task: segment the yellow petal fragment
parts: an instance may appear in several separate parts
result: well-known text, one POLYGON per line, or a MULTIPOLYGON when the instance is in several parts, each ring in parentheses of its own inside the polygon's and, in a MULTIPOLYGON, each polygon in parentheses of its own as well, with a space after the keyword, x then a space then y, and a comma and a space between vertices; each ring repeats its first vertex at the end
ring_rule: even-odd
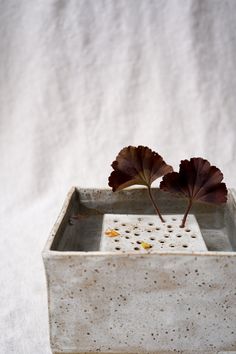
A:
POLYGON ((152 245, 146 242, 142 242, 141 245, 144 249, 148 249, 152 248, 152 245))
POLYGON ((111 237, 115 237, 120 235, 119 232, 115 231, 117 230, 111 229, 109 229, 105 231, 106 236, 111 237))

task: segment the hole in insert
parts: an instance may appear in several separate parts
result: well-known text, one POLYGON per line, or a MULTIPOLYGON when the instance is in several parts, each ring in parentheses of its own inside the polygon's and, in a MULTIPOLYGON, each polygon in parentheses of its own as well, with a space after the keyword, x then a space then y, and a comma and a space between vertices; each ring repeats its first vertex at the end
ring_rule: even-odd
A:
POLYGON ((148 223, 149 226, 153 226, 153 223, 148 223))
POLYGON ((181 246, 184 248, 187 248, 189 246, 185 244, 181 246))
POLYGON ((154 241, 156 239, 154 237, 150 237, 150 240, 154 241))
POLYGON ((187 232, 188 232, 192 231, 189 229, 184 230, 187 232))
POLYGON ((161 229, 158 227, 156 227, 157 232, 159 230, 161 229))
POLYGON ((172 248, 176 247, 172 244, 168 245, 172 248))
POLYGON ((137 244, 141 244, 143 242, 139 241, 136 241, 137 244))
POLYGON ((115 239, 114 242, 119 242, 119 239, 115 239))
POLYGON ((140 248, 138 247, 134 247, 134 250, 138 251, 140 248))
POLYGON ((177 219, 176 218, 172 218, 172 221, 176 221, 177 219))
POLYGON ((164 244, 166 242, 163 240, 158 241, 162 244, 164 244))
POLYGON ((130 231, 129 230, 125 230, 125 233, 130 233, 130 231))
POLYGON ((120 250, 122 248, 118 247, 115 247, 115 250, 120 250))
POLYGON ((125 239, 129 239, 130 237, 129 236, 125 236, 125 239))
POLYGON ((124 223, 122 223, 122 226, 126 226, 126 224, 124 223))
POLYGON ((191 238, 196 238, 198 236, 194 235, 191 235, 191 238))
POLYGON ((119 221, 115 219, 112 221, 116 223, 119 221))
POLYGON ((177 234, 176 237, 181 238, 183 236, 181 234, 177 234))
POLYGON ((169 235, 167 234, 164 235, 165 238, 169 238, 169 235))
POLYGON ((138 233, 133 234, 136 236, 137 236, 141 235, 138 233))
POLYGON ((167 228, 172 228, 172 225, 167 225, 167 228))

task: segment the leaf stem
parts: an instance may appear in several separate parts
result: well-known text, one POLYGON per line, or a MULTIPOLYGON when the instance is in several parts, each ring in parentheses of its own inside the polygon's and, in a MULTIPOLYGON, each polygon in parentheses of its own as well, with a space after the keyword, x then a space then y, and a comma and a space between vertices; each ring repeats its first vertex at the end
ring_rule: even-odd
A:
POLYGON ((162 216, 156 204, 152 194, 150 186, 148 186, 148 193, 151 201, 159 217, 162 222, 166 222, 165 221, 162 216))
POLYGON ((188 205, 181 223, 180 227, 183 228, 185 227, 185 223, 186 223, 187 216, 192 206, 192 199, 189 199, 188 205))

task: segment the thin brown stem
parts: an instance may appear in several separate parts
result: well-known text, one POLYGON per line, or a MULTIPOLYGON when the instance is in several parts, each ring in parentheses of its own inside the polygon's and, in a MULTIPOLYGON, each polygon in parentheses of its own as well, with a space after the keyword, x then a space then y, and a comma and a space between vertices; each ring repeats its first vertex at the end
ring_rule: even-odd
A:
POLYGON ((150 186, 148 186, 148 193, 151 201, 159 217, 162 222, 166 222, 165 221, 162 216, 156 204, 152 194, 150 186))
POLYGON ((180 227, 183 228, 185 227, 185 223, 186 223, 187 216, 192 206, 192 201, 193 200, 189 199, 189 202, 183 218, 180 227))

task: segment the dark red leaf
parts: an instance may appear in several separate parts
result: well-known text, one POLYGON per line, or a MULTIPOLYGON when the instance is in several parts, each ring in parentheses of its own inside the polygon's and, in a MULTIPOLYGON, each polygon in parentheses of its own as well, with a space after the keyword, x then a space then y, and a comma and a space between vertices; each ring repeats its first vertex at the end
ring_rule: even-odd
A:
POLYGON ((222 183, 223 175, 221 171, 216 167, 211 165, 207 160, 200 158, 191 158, 190 161, 186 160, 181 161, 179 171, 179 173, 175 172, 170 173, 164 176, 160 186, 161 189, 188 198, 189 202, 188 209, 184 217, 182 226, 184 226, 187 214, 194 201, 218 204, 227 202, 227 189, 225 183, 222 183))
POLYGON ((136 147, 132 146, 129 146, 122 149, 111 166, 112 166, 114 170, 111 174, 109 178, 109 185, 113 191, 117 191, 136 184, 140 185, 144 185, 150 187, 153 181, 162 176, 172 171, 173 171, 172 167, 166 164, 161 156, 147 147, 141 146, 136 147))
POLYGON ((181 161, 180 166, 179 173, 173 172, 164 176, 160 186, 161 189, 167 191, 178 194, 181 194, 189 199, 193 200, 197 200, 202 202, 213 203, 225 203, 227 199, 227 189, 225 184, 220 182, 223 180, 223 175, 221 171, 216 167, 211 165, 207 160, 200 158, 191 158, 190 161, 186 160, 181 161))

